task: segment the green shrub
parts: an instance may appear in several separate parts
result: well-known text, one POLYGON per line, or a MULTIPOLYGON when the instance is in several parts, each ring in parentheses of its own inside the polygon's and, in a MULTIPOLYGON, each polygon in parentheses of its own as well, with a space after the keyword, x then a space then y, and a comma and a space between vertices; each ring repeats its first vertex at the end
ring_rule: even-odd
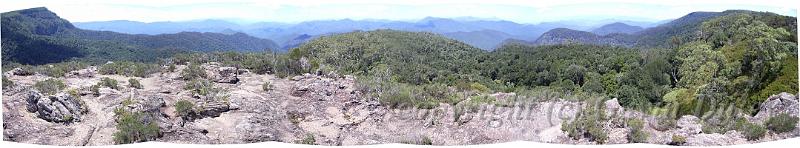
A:
POLYGON ((433 144, 432 140, 428 137, 423 137, 421 143, 421 145, 431 145, 433 144))
POLYGON ((192 91, 192 93, 197 95, 204 96, 208 95, 214 92, 214 90, 213 83, 207 80, 203 79, 193 79, 191 80, 185 84, 184 89, 192 91))
POLYGON ((743 128, 739 130, 741 130, 747 139, 752 141, 757 140, 761 138, 765 135, 767 131, 765 127, 760 125, 747 122, 744 122, 743 128))
POLYGON ((262 83, 262 89, 265 91, 269 91, 273 89, 272 87, 273 87, 270 81, 265 81, 263 85, 262 83))
POLYGON ((766 127, 770 130, 776 133, 782 133, 789 132, 796 128, 797 123, 798 121, 798 117, 792 116, 786 113, 783 113, 776 116, 774 116, 768 119, 765 123, 766 127))
POLYGON ((681 145, 685 143, 686 143, 686 137, 678 135, 673 135, 672 137, 672 141, 668 144, 673 145, 681 145))
POLYGON ((150 64, 134 62, 122 61, 118 61, 111 63, 105 64, 100 67, 98 71, 102 74, 113 75, 120 75, 129 76, 142 77, 146 77, 151 74, 159 72, 159 66, 155 64, 150 64))
POLYGON ((186 69, 183 70, 181 74, 182 78, 185 80, 204 79, 208 76, 207 75, 203 67, 197 64, 189 64, 186 69))
POLYGON ((130 87, 138 89, 142 89, 143 87, 137 79, 134 79, 132 78, 128 80, 129 84, 130 87))
POLYGON ((450 103, 454 101, 448 101, 452 97, 444 91, 440 90, 440 88, 432 86, 423 86, 396 84, 398 85, 392 85, 390 90, 383 92, 380 96, 380 102, 384 105, 391 107, 401 107, 399 108, 412 107, 422 109, 430 109, 434 108, 438 106, 440 102, 450 103))
POLYGON ((116 127, 117 131, 112 135, 113 139, 116 144, 124 144, 140 142, 151 141, 156 139, 160 134, 160 129, 153 120, 146 120, 146 114, 142 113, 134 113, 126 111, 122 108, 118 108, 115 112, 117 113, 117 123, 116 127))
POLYGON ((99 90, 100 86, 101 85, 96 84, 94 86, 93 84, 90 88, 91 93, 92 91, 93 96, 99 96, 100 94, 99 90))
POLYGON ((489 92, 490 90, 489 88, 482 84, 475 82, 471 84, 470 83, 470 88, 473 90, 480 92, 489 92))
POLYGON ((295 142, 299 144, 315 145, 316 139, 315 141, 315 137, 314 135, 309 133, 310 134, 306 134, 306 136, 302 139, 298 141, 295 142))
POLYGON ((591 141, 594 141, 598 143, 605 143, 608 138, 607 134, 603 129, 603 122, 607 121, 606 117, 603 110, 604 105, 598 105, 597 103, 602 101, 592 100, 587 100, 587 107, 583 109, 576 115, 575 119, 571 122, 564 121, 561 129, 567 133, 569 137, 571 137, 576 140, 579 140, 583 138, 587 138, 591 141))
POLYGON ((175 72, 176 68, 177 69, 175 64, 169 64, 169 65, 166 70, 169 72, 175 72))
POLYGON ((490 105, 495 103, 496 98, 492 97, 489 96, 489 95, 481 94, 483 95, 474 96, 470 97, 470 101, 466 102, 465 106, 468 112, 469 111, 477 111, 481 105, 490 105))
POLYGON ((14 85, 13 81, 12 81, 8 79, 4 76, 2 76, 2 88, 9 88, 14 86, 14 85))
POLYGON ((62 80, 60 80, 52 78, 45 79, 47 80, 36 82, 34 85, 34 87, 42 93, 45 94, 52 95, 57 93, 62 90, 66 88, 66 86, 62 80))
POLYGON ((104 77, 100 79, 99 85, 113 89, 119 89, 118 84, 118 83, 115 79, 107 78, 109 77, 104 77))
POLYGON ((646 143, 648 138, 648 134, 642 130, 644 126, 644 122, 640 119, 629 119, 627 122, 628 127, 630 131, 628 139, 633 143, 646 143))
POLYGON ((64 62, 38 66, 38 73, 46 75, 52 77, 64 77, 66 73, 72 71, 82 69, 88 66, 88 64, 81 62, 71 61, 69 62, 64 62))
POLYGON ((177 115, 183 118, 185 118, 191 115, 194 111, 194 105, 192 102, 185 100, 180 100, 175 103, 174 106, 176 110, 177 115))

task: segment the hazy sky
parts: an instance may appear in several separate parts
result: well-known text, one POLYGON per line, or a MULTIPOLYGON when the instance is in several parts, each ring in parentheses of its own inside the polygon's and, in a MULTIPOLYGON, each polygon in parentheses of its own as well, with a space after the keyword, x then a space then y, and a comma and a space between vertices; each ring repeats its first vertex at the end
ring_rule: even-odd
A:
POLYGON ((532 23, 567 20, 604 19, 615 18, 629 20, 653 21, 676 18, 695 11, 721 11, 731 9, 743 9, 759 11, 768 11, 784 15, 797 16, 797 1, 731 0, 716 0, 697 2, 698 0, 646 1, 634 0, 615 0, 593 1, 567 0, 536 1, 492 0, 479 1, 473 0, 331 0, 324 1, 316 0, 259 1, 255 0, 190 0, 182 1, 158 0, 0 0, 0 11, 4 12, 27 8, 44 6, 66 19, 73 22, 120 20, 129 20, 146 22, 163 21, 178 21, 212 19, 225 19, 249 22, 261 21, 282 22, 298 22, 312 20, 325 20, 349 18, 358 20, 363 19, 413 20, 429 16, 438 17, 471 17, 508 20, 521 23, 532 23))

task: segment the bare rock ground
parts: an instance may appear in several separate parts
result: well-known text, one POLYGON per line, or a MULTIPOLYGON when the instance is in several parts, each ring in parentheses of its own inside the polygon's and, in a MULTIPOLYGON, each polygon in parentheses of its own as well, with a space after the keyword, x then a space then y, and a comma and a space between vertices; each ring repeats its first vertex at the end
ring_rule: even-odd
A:
MULTIPOLYGON (((114 145, 112 133, 117 132, 114 109, 121 106, 126 99, 132 98, 136 102, 128 107, 135 109, 148 110, 157 116, 162 135, 157 141, 177 143, 210 144, 230 144, 272 141, 299 143, 313 137, 312 143, 322 145, 358 145, 388 143, 401 143, 422 144, 427 141, 435 145, 459 145, 482 144, 517 141, 521 140, 554 143, 579 144, 591 144, 590 142, 571 140, 561 129, 561 123, 572 118, 584 106, 582 102, 555 100, 508 106, 484 105, 480 110, 456 116, 457 105, 442 104, 432 109, 414 109, 388 108, 359 91, 353 76, 323 75, 306 74, 290 78, 278 78, 273 75, 260 75, 241 70, 213 65, 204 65, 210 73, 225 71, 212 76, 218 82, 213 85, 223 90, 226 99, 220 101, 227 109, 216 111, 217 116, 206 116, 188 121, 183 120, 175 112, 174 104, 180 100, 200 101, 182 87, 187 83, 180 78, 180 71, 186 67, 179 65, 176 72, 157 73, 145 78, 137 78, 144 87, 140 89, 128 88, 128 76, 92 74, 92 69, 74 72, 72 77, 62 78, 69 89, 84 89, 92 86, 105 77, 117 80, 121 88, 117 90, 101 87, 99 96, 87 95, 81 96, 87 110, 80 121, 67 124, 47 121, 26 110, 25 96, 35 82, 47 79, 45 75, 31 74, 17 75, 12 72, 6 73, 6 77, 19 86, 13 89, 3 89, 4 140, 25 143, 56 145, 114 145), (261 89, 264 82, 270 82, 272 89, 267 91, 261 89)), ((722 145, 748 143, 737 138, 743 137, 739 133, 713 134, 701 134, 697 123, 690 117, 684 117, 677 123, 680 128, 660 131, 648 126, 642 129, 650 134, 649 143, 666 144, 674 134, 685 134, 689 145, 722 145)), ((605 103, 608 113, 628 117, 642 117, 649 126, 654 118, 635 111, 625 110, 614 100, 605 103)), ((609 128, 615 137, 615 143, 627 143, 627 130, 609 128)), ((793 135, 771 135, 771 140, 795 136, 799 133, 796 129, 793 135)), ((506 99, 514 94, 500 93, 497 98, 506 99)), ((785 99, 777 99, 783 102, 771 104, 785 104, 785 99)))

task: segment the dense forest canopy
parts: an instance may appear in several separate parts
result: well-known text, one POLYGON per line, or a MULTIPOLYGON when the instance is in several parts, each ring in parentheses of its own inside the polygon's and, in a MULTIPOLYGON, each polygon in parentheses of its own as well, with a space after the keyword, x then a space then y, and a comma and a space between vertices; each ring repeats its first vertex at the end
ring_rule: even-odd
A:
POLYGON ((208 52, 232 49, 250 49, 244 51, 257 51, 271 48, 274 43, 240 34, 229 35, 202 33, 184 33, 150 36, 80 30, 45 9, 30 9, 3 13, 3 69, 7 70, 24 64, 37 65, 71 61, 40 70, 56 76, 78 68, 59 68, 64 67, 86 66, 81 62, 100 63, 107 61, 130 61, 104 65, 108 73, 140 76, 145 77, 157 64, 179 64, 213 62, 249 69, 257 73, 271 73, 283 77, 307 73, 328 73, 349 74, 357 76, 362 89, 389 105, 406 103, 425 108, 433 107, 441 103, 454 104, 466 99, 495 92, 516 92, 521 94, 544 90, 589 97, 596 96, 619 99, 623 106, 656 114, 670 114, 674 115, 699 114, 723 105, 733 105, 749 113, 768 96, 781 92, 797 93, 797 41, 796 18, 769 13, 746 11, 705 12, 693 13, 669 23, 629 35, 618 35, 628 41, 635 39, 635 46, 612 46, 578 42, 539 46, 521 42, 508 42, 495 51, 487 52, 441 35, 431 33, 388 30, 360 31, 319 37, 284 54, 269 52, 208 52), (149 64, 135 64, 142 61, 149 64), (123 69, 135 69, 127 72, 123 69))

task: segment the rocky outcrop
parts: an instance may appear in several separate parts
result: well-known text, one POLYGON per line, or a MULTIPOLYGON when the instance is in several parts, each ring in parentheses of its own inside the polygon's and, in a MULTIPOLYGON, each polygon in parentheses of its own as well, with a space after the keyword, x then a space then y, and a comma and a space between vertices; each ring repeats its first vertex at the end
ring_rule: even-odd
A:
POLYGON ((83 106, 81 101, 66 93, 59 93, 55 95, 49 96, 45 96, 40 93, 36 91, 30 91, 26 99, 27 103, 27 110, 36 114, 40 118, 50 122, 76 122, 81 120, 81 115, 87 111, 83 106))
POLYGON ((216 117, 220 116, 221 113, 226 112, 231 110, 230 105, 230 103, 223 102, 219 101, 212 101, 208 102, 202 102, 198 104, 200 109, 198 110, 198 114, 203 117, 216 117))
POLYGON ((604 103, 605 105, 605 115, 611 117, 623 116, 625 110, 624 109, 619 103, 617 98, 613 98, 613 99, 605 101, 604 103))
POLYGON ((610 144, 624 144, 629 142, 628 139, 628 134, 630 131, 629 129, 625 128, 610 128, 612 129, 608 130, 608 138, 607 143, 610 144))
POLYGON ((758 123, 762 123, 770 117, 780 114, 786 113, 792 116, 798 116, 798 111, 799 113, 800 106, 798 106, 798 97, 789 93, 783 92, 779 94, 771 96, 760 105, 759 111, 754 117, 754 122, 758 123))
POLYGON ((700 123, 700 119, 695 116, 689 115, 685 115, 680 118, 677 122, 677 127, 680 128, 676 131, 676 135, 682 136, 685 137, 689 137, 693 135, 699 134, 702 130, 702 126, 700 123))
POLYGON ((686 139, 686 145, 697 146, 722 146, 729 145, 746 144, 748 143, 744 136, 736 131, 730 131, 724 134, 715 133, 713 134, 700 134, 690 137, 686 139))
POLYGON ((202 65, 205 69, 209 79, 210 80, 214 82, 221 83, 226 83, 235 84, 239 82, 241 80, 237 77, 241 74, 249 72, 248 71, 244 69, 240 69, 235 67, 222 67, 217 63, 210 63, 208 64, 202 65))
POLYGON ((97 72, 97 68, 94 66, 90 66, 89 68, 71 71, 65 74, 66 77, 73 78, 89 78, 94 77, 97 72))
MULTIPOLYGON (((295 81, 295 85, 292 85, 290 95, 297 97, 324 99, 332 97, 336 94, 342 94, 340 92, 355 93, 352 87, 347 87, 353 85, 355 80, 352 76, 346 76, 343 78, 326 76, 314 75, 308 73, 303 75, 293 77, 292 80, 295 81)), ((348 96, 341 96, 344 97, 350 97, 348 96)))
POLYGON ((153 122, 157 124, 161 132, 168 132, 172 131, 173 124, 168 117, 163 111, 164 108, 167 107, 163 97, 165 96, 144 94, 145 95, 132 95, 132 101, 136 103, 124 106, 127 111, 133 112, 144 113, 144 122, 149 123, 153 122))

